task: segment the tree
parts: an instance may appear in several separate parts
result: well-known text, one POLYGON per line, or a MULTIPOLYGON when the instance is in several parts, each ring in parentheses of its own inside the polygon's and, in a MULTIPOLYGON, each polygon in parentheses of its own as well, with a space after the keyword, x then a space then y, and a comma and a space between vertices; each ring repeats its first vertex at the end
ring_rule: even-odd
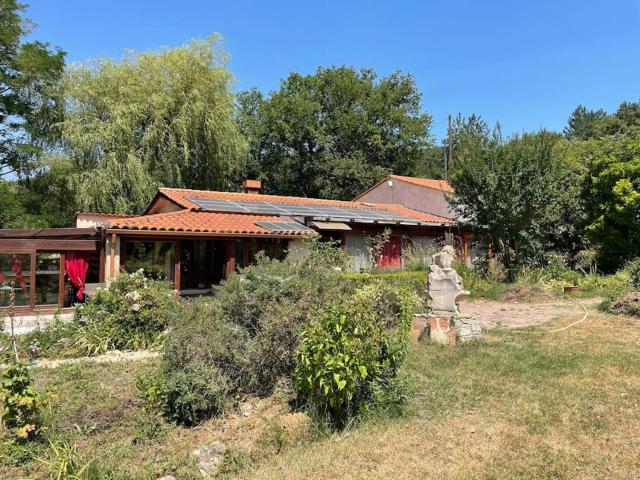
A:
POLYGON ((608 113, 603 109, 595 110, 589 110, 585 107, 580 105, 573 111, 568 120, 568 124, 563 131, 564 135, 569 139, 574 140, 586 140, 600 137, 606 132, 610 117, 608 113))
POLYGON ((221 50, 219 37, 213 36, 181 47, 152 53, 130 53, 120 64, 108 59, 100 59, 91 64, 71 67, 64 77, 64 91, 67 108, 64 121, 59 124, 64 150, 77 169, 71 183, 80 209, 126 213, 140 212, 148 202, 159 185, 178 187, 210 189, 229 189, 237 186, 233 182, 246 154, 246 144, 234 119, 235 98, 232 92, 233 79, 226 67, 227 55, 221 50))
POLYGON ((586 142, 580 146, 582 150, 582 159, 588 166, 588 173, 585 177, 585 184, 583 192, 588 214, 587 234, 599 247, 599 264, 606 270, 612 270, 621 266, 626 260, 640 256, 640 135, 631 137, 625 136, 614 136, 591 142, 586 142))
POLYGON ((539 263, 546 248, 546 240, 561 219, 563 182, 568 180, 563 173, 563 164, 554 153, 554 148, 559 139, 559 135, 544 131, 512 137, 508 142, 504 142, 497 131, 490 132, 484 128, 484 135, 474 138, 474 148, 467 150, 468 154, 457 159, 451 181, 456 193, 452 202, 458 212, 481 239, 491 243, 493 251, 500 256, 512 278, 520 267, 539 263))
POLYGON ((251 155, 250 170, 264 180, 267 191, 283 194, 316 197, 351 199, 357 192, 365 190, 388 173, 411 175, 415 172, 418 160, 430 145, 429 133, 430 117, 421 111, 420 96, 412 76, 397 72, 380 80, 372 70, 356 70, 350 67, 318 68, 314 75, 290 74, 281 84, 280 89, 266 97, 255 90, 245 92, 240 96, 238 117, 242 130, 249 139, 251 155))
POLYGON ((40 152, 41 141, 48 137, 51 124, 59 118, 60 106, 55 87, 63 71, 65 53, 59 49, 51 50, 48 44, 37 41, 31 42, 23 42, 23 38, 30 32, 30 22, 20 16, 27 7, 16 0, 0 0, 0 178, 27 172, 40 152))

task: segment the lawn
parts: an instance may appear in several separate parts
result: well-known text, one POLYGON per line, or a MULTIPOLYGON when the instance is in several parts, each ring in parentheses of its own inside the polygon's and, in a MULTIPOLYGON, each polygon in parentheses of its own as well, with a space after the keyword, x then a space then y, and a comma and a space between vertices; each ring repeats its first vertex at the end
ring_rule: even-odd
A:
MULTIPOLYGON (((417 392, 407 418, 375 422, 323 441, 311 448, 295 448, 244 473, 242 478, 261 479, 405 478, 498 479, 516 478, 537 479, 632 479, 640 477, 640 321, 592 313, 586 322, 557 334, 542 334, 550 325, 530 329, 525 333, 506 332, 492 333, 482 343, 451 349, 422 344, 412 349, 406 371, 415 382, 417 392)), ((558 327, 570 319, 553 323, 558 327)))
MULTIPOLYGON (((640 478, 640 321, 603 314, 593 310, 586 321, 568 330, 553 334, 544 332, 575 320, 568 317, 543 326, 516 331, 492 330, 482 343, 447 349, 423 343, 412 347, 404 370, 416 387, 407 415, 400 419, 374 420, 341 434, 320 435, 295 414, 288 414, 285 402, 278 398, 262 400, 250 415, 231 415, 226 419, 209 421, 194 430, 168 425, 145 413, 135 387, 137 376, 154 368, 155 360, 95 365, 81 364, 34 371, 39 390, 56 392, 48 418, 53 438, 64 438, 76 445, 83 460, 93 459, 111 478, 154 479, 169 472, 179 479, 199 478, 191 453, 197 446, 218 440, 233 446, 224 477, 253 479, 414 478, 502 479, 506 478, 577 479, 595 478, 628 479, 640 478), (303 434, 291 435, 291 425, 308 430, 303 434)), ((0 466, 0 478, 46 478, 46 466, 34 459, 21 467, 0 466)), ((37 448, 36 457, 46 458, 49 451, 45 444, 37 448)))

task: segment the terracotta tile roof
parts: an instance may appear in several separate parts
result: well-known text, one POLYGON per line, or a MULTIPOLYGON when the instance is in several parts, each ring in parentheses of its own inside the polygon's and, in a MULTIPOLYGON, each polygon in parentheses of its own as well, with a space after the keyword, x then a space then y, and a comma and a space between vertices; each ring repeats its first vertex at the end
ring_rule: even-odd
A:
POLYGON ((453 223, 448 219, 415 210, 400 205, 367 203, 363 202, 320 199, 310 198, 230 192, 224 192, 167 188, 162 188, 158 191, 183 208, 198 209, 198 205, 187 199, 193 197, 213 199, 220 199, 234 201, 283 203, 295 205, 311 205, 353 208, 385 210, 403 214, 421 221, 439 223, 453 223))
POLYGON ((274 222, 281 223, 287 221, 281 217, 264 215, 254 215, 208 212, 187 209, 178 211, 112 220, 108 228, 122 230, 137 230, 175 232, 255 235, 266 236, 303 236, 309 233, 297 230, 273 232, 256 224, 256 222, 274 222))
POLYGON ((434 189, 449 193, 453 193, 454 191, 450 184, 444 180, 429 179, 414 177, 395 175, 390 175, 390 179, 391 178, 399 180, 416 185, 434 189))
POLYGON ((167 188, 160 188, 159 192, 164 195, 177 204, 185 208, 190 208, 197 209, 199 206, 188 200, 189 197, 195 197, 209 199, 220 199, 233 201, 256 202, 286 203, 296 205, 316 205, 342 207, 357 208, 374 208, 376 207, 359 202, 331 200, 301 197, 284 196, 260 194, 198 190, 167 188))

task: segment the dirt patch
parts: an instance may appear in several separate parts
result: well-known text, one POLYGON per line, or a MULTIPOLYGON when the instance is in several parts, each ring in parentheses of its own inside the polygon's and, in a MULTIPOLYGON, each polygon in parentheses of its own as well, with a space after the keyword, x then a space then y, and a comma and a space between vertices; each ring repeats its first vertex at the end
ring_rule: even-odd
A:
POLYGON ((523 285, 510 285, 499 298, 499 301, 511 303, 551 302, 555 300, 557 301, 557 297, 554 293, 539 287, 534 287, 523 285))
MULTIPOLYGON (((577 316, 582 315, 584 311, 578 303, 568 300, 543 301, 534 303, 508 302, 503 302, 484 300, 461 302, 460 309, 462 313, 478 315, 484 328, 500 327, 513 328, 537 325, 548 322, 560 317, 577 316)), ((579 301, 588 307, 600 304, 600 299, 589 299, 579 301)))

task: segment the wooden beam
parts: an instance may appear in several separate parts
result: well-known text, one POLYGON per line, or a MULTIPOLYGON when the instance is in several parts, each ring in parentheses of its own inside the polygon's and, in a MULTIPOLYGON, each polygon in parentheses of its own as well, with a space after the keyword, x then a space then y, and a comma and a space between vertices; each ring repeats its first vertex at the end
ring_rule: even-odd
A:
POLYGON ((243 268, 246 268, 249 264, 249 240, 245 239, 243 239, 243 268))
POLYGON ((115 277, 115 259, 116 245, 116 241, 117 237, 115 233, 111 235, 110 244, 110 264, 109 279, 114 279, 115 277))
POLYGON ((236 261, 235 256, 235 240, 229 239, 226 245, 226 262, 225 275, 224 279, 226 280, 235 270, 235 265, 236 261))
POLYGON ((104 283, 105 281, 106 258, 106 246, 107 245, 104 244, 100 245, 99 262, 99 275, 98 279, 99 283, 104 283))
POLYGON ((30 263, 30 293, 29 291, 30 306, 33 310, 35 307, 35 299, 36 277, 36 253, 34 250, 31 254, 30 263))
POLYGON ((59 295, 58 302, 60 307, 64 307, 65 281, 64 282, 65 276, 65 262, 66 254, 61 252, 59 260, 60 261, 59 270, 59 295))
POLYGON ((53 228, 31 229, 0 229, 0 238, 13 239, 41 239, 58 238, 95 240, 95 239, 99 238, 99 234, 94 227, 89 228, 53 228))
POLYGON ((175 244, 174 267, 174 288, 179 291, 181 287, 181 241, 176 239, 175 244))
POLYGON ((10 253, 16 253, 19 251, 44 250, 51 251, 67 251, 71 250, 86 251, 97 251, 98 242, 95 240, 67 240, 45 239, 12 239, 0 238, 0 251, 7 251, 10 253))

